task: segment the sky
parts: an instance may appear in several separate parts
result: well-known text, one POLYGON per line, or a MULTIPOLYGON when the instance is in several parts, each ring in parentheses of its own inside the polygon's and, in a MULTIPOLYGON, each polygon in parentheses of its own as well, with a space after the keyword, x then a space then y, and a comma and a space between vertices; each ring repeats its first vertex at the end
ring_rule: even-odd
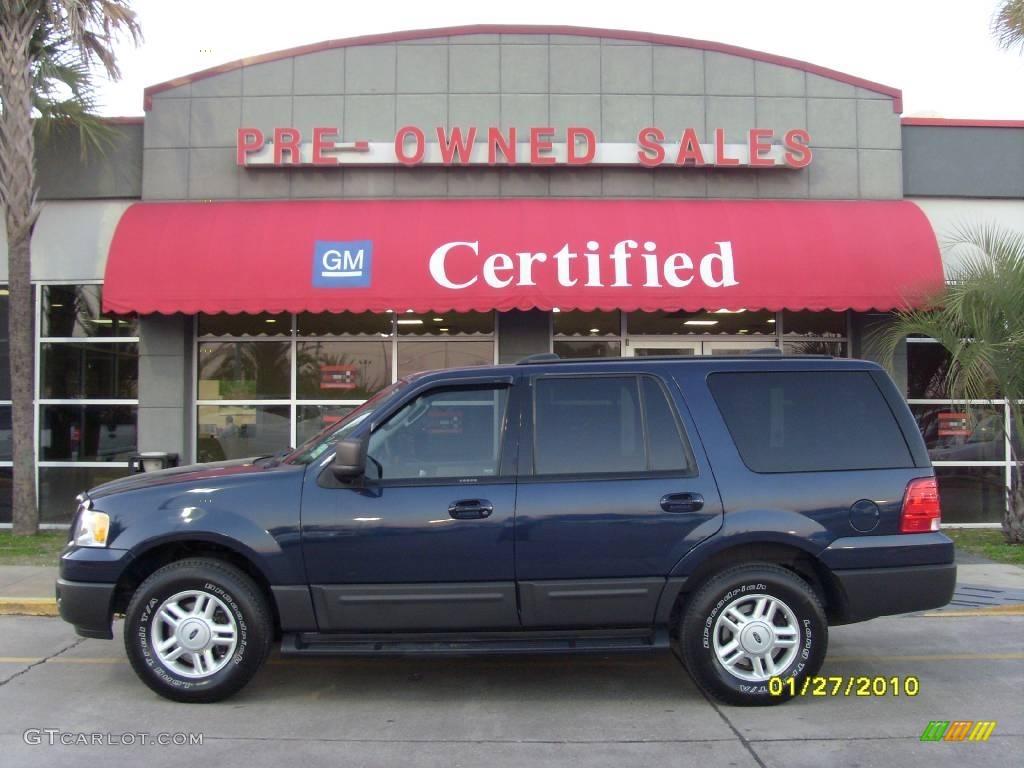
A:
POLYGON ((133 0, 145 41, 136 49, 126 40, 116 46, 123 77, 119 83, 98 82, 101 115, 141 115, 144 87, 230 61, 324 40, 403 30, 475 24, 556 24, 645 31, 726 43, 802 60, 902 89, 905 115, 971 119, 1024 119, 1024 53, 998 50, 988 27, 999 0, 813 0, 801 3, 760 0, 678 0, 640 3, 627 0, 518 0, 514 2, 394 0, 283 0, 133 0))

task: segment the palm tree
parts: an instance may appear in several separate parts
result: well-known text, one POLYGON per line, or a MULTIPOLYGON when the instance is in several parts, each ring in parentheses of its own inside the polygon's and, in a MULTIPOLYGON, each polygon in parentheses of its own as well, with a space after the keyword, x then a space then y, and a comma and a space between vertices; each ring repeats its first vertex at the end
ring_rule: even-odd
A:
POLYGON ((1011 441, 1011 457, 1014 463, 1013 479, 1002 524, 1004 535, 1009 543, 1024 543, 1024 485, 1019 442, 1024 434, 1024 233, 1011 231, 995 226, 975 226, 958 229, 946 244, 951 253, 964 254, 958 266, 953 269, 945 291, 931 300, 925 308, 898 313, 893 323, 873 336, 869 343, 890 366, 896 351, 909 335, 920 334, 936 339, 950 353, 950 363, 945 375, 946 387, 951 397, 958 400, 1007 398, 1015 439, 1011 441))
POLYGON ((98 62, 112 79, 119 76, 112 45, 118 33, 127 33, 137 43, 141 33, 127 0, 0 0, 0 204, 4 209, 8 241, 9 287, 9 328, 12 409, 13 521, 15 534, 33 534, 39 526, 34 480, 33 367, 33 326, 31 292, 30 240, 39 212, 35 166, 36 127, 77 126, 86 142, 99 136, 98 121, 87 119, 91 107, 90 68, 98 62))
POLYGON ((1024 0, 1004 0, 993 15, 992 26, 992 32, 1001 48, 1009 50, 1018 47, 1024 48, 1024 0))

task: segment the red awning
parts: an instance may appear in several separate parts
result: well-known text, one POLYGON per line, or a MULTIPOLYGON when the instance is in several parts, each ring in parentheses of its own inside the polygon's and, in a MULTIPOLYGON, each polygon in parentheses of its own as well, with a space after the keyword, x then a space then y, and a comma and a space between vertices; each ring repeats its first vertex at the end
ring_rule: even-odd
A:
POLYGON ((931 226, 917 206, 906 201, 723 201, 502 199, 498 200, 422 200, 141 203, 130 206, 117 227, 106 268, 103 308, 115 313, 443 311, 538 309, 665 310, 734 309, 885 310, 909 306, 944 285, 941 259, 931 226))

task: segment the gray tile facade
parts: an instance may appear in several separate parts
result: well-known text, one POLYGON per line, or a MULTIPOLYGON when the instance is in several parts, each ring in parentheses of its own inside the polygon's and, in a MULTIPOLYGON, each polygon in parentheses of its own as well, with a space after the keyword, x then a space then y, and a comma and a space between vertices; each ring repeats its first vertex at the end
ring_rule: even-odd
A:
POLYGON ((715 198, 896 198, 902 196, 901 129, 891 96, 800 69, 728 53, 626 40, 569 35, 492 34, 443 37, 331 49, 250 65, 154 94, 144 129, 142 194, 145 199, 223 199, 522 196, 715 198), (805 170, 718 170, 669 167, 676 151, 671 142, 666 149, 668 166, 657 170, 616 168, 490 169, 241 169, 235 164, 234 149, 238 127, 297 127, 307 142, 316 126, 336 127, 340 140, 392 141, 398 125, 420 126, 432 141, 436 126, 475 126, 482 142, 489 126, 517 129, 519 142, 529 141, 529 127, 551 126, 560 142, 568 126, 590 127, 601 141, 633 142, 641 127, 658 126, 673 143, 691 126, 703 143, 713 143, 713 128, 724 128, 728 142, 745 143, 750 128, 774 129, 778 142, 789 128, 809 130, 814 160, 805 170))

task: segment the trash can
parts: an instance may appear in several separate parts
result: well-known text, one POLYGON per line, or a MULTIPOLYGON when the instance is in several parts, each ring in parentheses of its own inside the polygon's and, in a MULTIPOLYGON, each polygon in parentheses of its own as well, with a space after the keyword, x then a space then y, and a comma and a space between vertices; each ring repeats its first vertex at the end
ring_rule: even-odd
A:
POLYGON ((138 454, 132 455, 129 461, 129 469, 131 473, 153 472, 168 468, 178 466, 178 454, 174 453, 157 451, 155 452, 143 452, 138 454))

